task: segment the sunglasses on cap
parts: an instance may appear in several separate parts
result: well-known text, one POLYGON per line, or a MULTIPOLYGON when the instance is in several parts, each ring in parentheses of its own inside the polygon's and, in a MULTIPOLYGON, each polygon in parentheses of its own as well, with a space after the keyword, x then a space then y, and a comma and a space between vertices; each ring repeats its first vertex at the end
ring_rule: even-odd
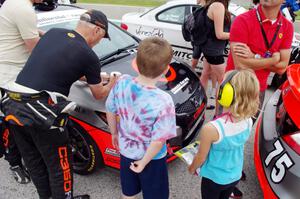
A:
POLYGON ((90 23, 102 28, 102 29, 106 30, 106 26, 97 20, 93 19, 92 18, 91 14, 89 13, 85 13, 80 16, 80 20, 83 21, 90 23))

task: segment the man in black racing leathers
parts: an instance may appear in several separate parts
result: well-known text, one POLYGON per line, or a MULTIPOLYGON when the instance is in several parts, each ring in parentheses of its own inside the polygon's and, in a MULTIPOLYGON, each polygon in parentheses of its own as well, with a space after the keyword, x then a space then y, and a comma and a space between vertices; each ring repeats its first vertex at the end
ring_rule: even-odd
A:
POLYGON ((24 160, 40 198, 45 199, 51 198, 55 199, 74 198, 89 198, 89 195, 84 195, 73 197, 73 181, 71 155, 71 150, 68 144, 69 140, 68 133, 65 127, 66 118, 65 113, 72 103, 66 100, 63 96, 68 96, 72 84, 79 79, 85 79, 94 97, 98 99, 105 97, 116 81, 117 77, 111 77, 109 83, 103 87, 100 75, 100 62, 98 57, 91 48, 95 45, 103 38, 109 38, 108 31, 108 22, 106 17, 101 11, 91 10, 82 15, 75 30, 60 29, 56 28, 49 30, 41 39, 34 49, 22 71, 18 75, 15 83, 10 84, 6 91, 6 95, 2 101, 2 109, 5 115, 6 119, 11 125, 11 129, 24 160))

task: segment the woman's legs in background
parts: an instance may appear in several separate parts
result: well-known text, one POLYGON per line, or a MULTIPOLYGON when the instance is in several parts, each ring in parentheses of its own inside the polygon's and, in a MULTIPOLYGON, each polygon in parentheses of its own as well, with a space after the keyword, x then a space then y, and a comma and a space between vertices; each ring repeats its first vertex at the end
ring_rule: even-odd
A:
POLYGON ((208 109, 214 109, 216 105, 217 109, 218 108, 218 104, 216 101, 217 89, 213 89, 216 88, 216 84, 220 85, 222 82, 224 77, 226 64, 225 65, 225 60, 223 56, 206 56, 206 59, 209 64, 211 72, 210 72, 212 80, 212 85, 213 87, 211 96, 215 96, 210 99, 210 103, 208 103, 212 105, 208 105, 208 109))
POLYGON ((208 82, 211 72, 211 67, 210 65, 204 57, 203 64, 203 69, 201 74, 200 81, 205 90, 207 90, 207 86, 208 82))
POLYGON ((212 82, 212 91, 210 97, 211 99, 215 99, 216 97, 217 82, 217 79, 215 75, 211 74, 210 77, 210 78, 212 82))
POLYGON ((223 64, 215 65, 211 64, 212 75, 216 78, 216 82, 218 82, 219 86, 222 82, 224 77, 225 72, 225 68, 226 66, 224 62, 223 64))
POLYGON ((195 71, 195 69, 198 63, 199 59, 194 59, 193 57, 192 62, 192 67, 195 71))

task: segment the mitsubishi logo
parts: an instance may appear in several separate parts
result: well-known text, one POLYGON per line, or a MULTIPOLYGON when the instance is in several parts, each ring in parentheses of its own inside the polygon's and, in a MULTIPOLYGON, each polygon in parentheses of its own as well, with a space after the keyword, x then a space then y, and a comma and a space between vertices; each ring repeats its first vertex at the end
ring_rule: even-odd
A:
POLYGON ((194 98, 191 98, 190 101, 195 105, 193 106, 198 107, 199 106, 199 102, 194 98))

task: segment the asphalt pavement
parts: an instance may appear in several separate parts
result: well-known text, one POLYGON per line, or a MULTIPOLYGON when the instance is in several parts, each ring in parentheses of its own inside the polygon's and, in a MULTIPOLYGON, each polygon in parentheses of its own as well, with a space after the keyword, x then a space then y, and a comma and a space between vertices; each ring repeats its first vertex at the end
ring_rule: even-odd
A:
MULTIPOLYGON (((97 170, 94 174, 86 176, 74 175, 74 195, 86 193, 90 194, 92 199, 117 199, 121 198, 121 189, 119 181, 119 171, 108 167, 97 170)), ((199 177, 190 175, 187 171, 187 165, 180 160, 177 159, 168 165, 170 185, 170 199, 201 199, 201 195, 200 190, 201 180, 199 177)), ((0 158, 0 199, 34 199, 38 198, 36 190, 32 183, 24 185, 17 184, 10 173, 8 163, 4 160, 0 158)), ((245 147, 244 170, 247 176, 246 181, 241 181, 237 186, 243 191, 244 195, 243 199, 262 199, 263 197, 256 174, 253 158, 254 134, 254 128, 252 134, 245 147)), ((213 111, 206 110, 206 119, 208 120, 212 119, 213 111)), ((138 199, 142 199, 141 195, 138 199)))
MULTIPOLYGON (((75 195, 86 193, 90 194, 92 199, 115 199, 120 198, 121 195, 119 179, 119 171, 111 168, 103 168, 88 176, 74 175, 74 189, 75 195)), ((187 171, 187 167, 181 160, 176 160, 169 164, 170 194, 170 199, 200 199, 201 197, 200 189, 201 181, 199 177, 189 175, 187 171)), ((0 199, 33 199, 38 198, 35 188, 32 183, 25 185, 21 185, 15 182, 10 173, 8 164, 4 159, 0 159, 0 199)), ((243 199, 262 199, 263 197, 257 178, 254 165, 253 156, 254 130, 245 147, 245 151, 244 170, 247 176, 246 181, 240 182, 238 186, 244 193, 243 199)), ((87 8, 91 8, 103 10, 111 19, 120 19, 123 14, 128 12, 144 10, 146 8, 127 6, 129 7, 123 7, 117 6, 85 4, 86 5, 80 5, 87 8)), ((245 0, 232 0, 233 2, 237 2, 245 5, 249 5, 249 1, 245 0)), ((212 119, 212 111, 207 111, 206 114, 207 119, 212 119)))
MULTIPOLYGON (((74 175, 74 190, 75 194, 81 194, 86 193, 90 194, 92 199, 117 199, 121 197, 121 189, 119 181, 119 171, 111 168, 105 167, 107 168, 100 169, 91 175, 87 176, 74 175)), ((170 199, 201 199, 200 187, 201 181, 199 177, 190 175, 187 171, 187 166, 180 160, 176 160, 168 165, 170 185, 170 199)), ((0 158, 0 199, 34 199, 38 198, 35 188, 32 183, 25 185, 21 185, 15 182, 10 173, 8 163, 4 160, 0 158)), ((253 158, 253 153, 254 131, 253 131, 252 135, 247 143, 245 147, 245 151, 244 170, 247 176, 246 181, 240 182, 238 186, 244 193, 243 199, 261 199, 263 198, 261 190, 256 176, 253 158)), ((211 119, 213 114, 212 111, 206 111, 206 115, 207 119, 211 119)))

